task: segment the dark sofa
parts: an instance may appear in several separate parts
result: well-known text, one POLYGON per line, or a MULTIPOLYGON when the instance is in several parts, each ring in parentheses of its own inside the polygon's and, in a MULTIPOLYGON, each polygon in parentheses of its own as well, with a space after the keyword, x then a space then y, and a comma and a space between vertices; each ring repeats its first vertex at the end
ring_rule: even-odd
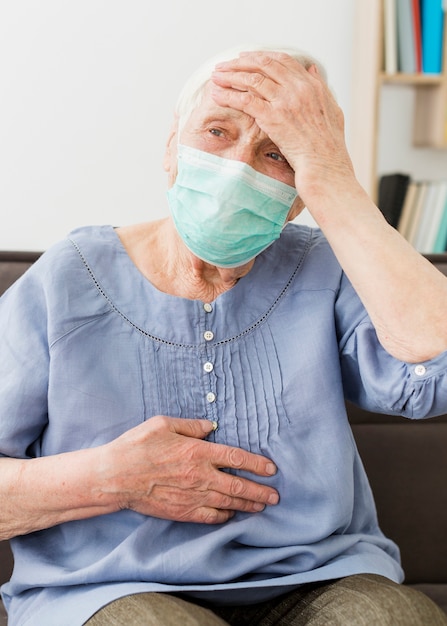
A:
MULTIPOLYGON (((382 530, 397 542, 401 549, 403 565, 406 572, 406 583, 425 592, 447 612, 447 415, 428 420, 416 421, 364 412, 353 406, 348 405, 348 412, 353 431, 375 495, 382 530)), ((39 253, 27 252, 0 252, 0 294, 38 258, 39 253)), ((0 542, 0 585, 8 579, 12 569, 12 559, 8 542, 0 542)), ((427 257, 447 276, 447 255, 432 255, 427 257)), ((6 616, 0 602, 0 626, 6 625, 6 616)), ((415 301, 411 306, 418 306, 415 301)))

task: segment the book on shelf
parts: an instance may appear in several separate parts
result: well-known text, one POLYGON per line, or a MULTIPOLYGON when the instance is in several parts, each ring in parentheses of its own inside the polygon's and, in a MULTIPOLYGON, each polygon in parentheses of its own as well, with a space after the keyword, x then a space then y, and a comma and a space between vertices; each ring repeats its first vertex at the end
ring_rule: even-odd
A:
POLYGON ((389 173, 381 176, 379 181, 378 200, 378 205, 387 220, 393 227, 397 228, 400 216, 403 206, 408 185, 410 181, 410 175, 403 173, 389 173))
POLYGON ((412 25, 414 34, 415 54, 415 58, 416 72, 421 73, 423 68, 422 61, 422 28, 420 6, 420 0, 412 0, 412 25))
POLYGON ((422 54, 423 72, 438 74, 442 71, 443 32, 444 22, 444 12, 445 8, 443 0, 421 0, 422 45, 422 54))
POLYGON ((416 73, 416 51, 415 34, 413 22, 413 0, 396 0, 397 36, 398 62, 398 71, 405 73, 416 73))
POLYGON ((383 41, 384 45, 383 64, 385 73, 394 74, 398 72, 407 73, 423 73, 439 74, 442 70, 442 62, 444 27, 444 17, 447 6, 446 0, 383 0, 383 41))
POLYGON ((384 2, 383 20, 384 40, 384 71, 388 74, 394 74, 398 71, 397 50, 397 30, 396 7, 396 0, 383 0, 384 2))
POLYGON ((400 173, 383 175, 380 180, 379 206, 387 219, 419 252, 426 254, 443 252, 447 251, 447 180, 431 181, 415 181, 408 175, 400 173), (383 208, 393 217, 386 216, 383 208), (407 176, 409 181, 405 184, 407 176))
POLYGON ((446 198, 439 225, 435 241, 433 248, 433 253, 441 253, 447 251, 447 196, 446 198))
POLYGON ((427 186, 426 182, 418 182, 418 192, 415 201, 412 217, 407 236, 407 240, 415 247, 418 229, 421 222, 422 215, 424 203, 427 192, 427 186))
MULTIPOLYGON (((440 227, 446 203, 447 195, 447 181, 440 181, 434 183, 435 189, 432 206, 427 209, 430 215, 426 229, 424 238, 421 241, 419 250, 424 253, 430 253, 435 252, 435 244, 440 227)), ((445 240, 443 246, 443 252, 445 249, 445 240)))
POLYGON ((408 235, 412 221, 416 197, 420 187, 416 181, 411 180, 408 186, 400 216, 398 221, 397 228, 404 238, 408 239, 408 235))
POLYGON ((434 181, 428 181, 424 183, 426 186, 426 192, 422 204, 420 218, 414 238, 413 244, 416 249, 421 252, 429 252, 432 245, 430 242, 430 233, 433 229, 433 225, 436 219, 435 215, 438 197, 440 191, 440 187, 438 183, 434 181))

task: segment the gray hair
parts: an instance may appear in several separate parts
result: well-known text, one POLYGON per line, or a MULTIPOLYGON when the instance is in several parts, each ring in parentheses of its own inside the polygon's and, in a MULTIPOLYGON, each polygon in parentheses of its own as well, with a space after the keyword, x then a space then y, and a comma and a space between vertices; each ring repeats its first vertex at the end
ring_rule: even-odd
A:
POLYGON ((321 76, 327 81, 327 76, 325 68, 320 62, 310 55, 303 51, 292 47, 281 47, 255 44, 257 45, 244 44, 228 49, 210 58, 201 65, 189 78, 185 84, 178 98, 175 111, 178 116, 179 129, 180 131, 194 109, 200 104, 204 89, 217 63, 230 60, 238 56, 240 52, 247 51, 265 51, 286 53, 295 59, 307 69, 312 65, 316 65, 321 76))

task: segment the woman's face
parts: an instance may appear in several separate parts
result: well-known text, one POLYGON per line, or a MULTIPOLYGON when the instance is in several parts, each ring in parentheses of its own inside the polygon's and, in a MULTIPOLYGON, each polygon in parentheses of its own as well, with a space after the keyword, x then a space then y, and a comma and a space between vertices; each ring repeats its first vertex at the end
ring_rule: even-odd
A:
MULTIPOLYGON (((230 108, 217 106, 211 95, 211 86, 209 82, 205 87, 201 103, 192 113, 184 125, 180 135, 180 143, 228 159, 238 160, 246 163, 259 172, 294 187, 294 172, 275 144, 271 140, 258 126, 253 118, 242 112, 230 108)), ((165 161, 165 168, 169 176, 169 185, 174 184, 177 170, 177 152, 176 148, 178 141, 177 129, 175 126, 169 139, 165 161)), ((303 208, 303 204, 299 196, 292 206, 287 219, 288 221, 296 217, 303 208)))

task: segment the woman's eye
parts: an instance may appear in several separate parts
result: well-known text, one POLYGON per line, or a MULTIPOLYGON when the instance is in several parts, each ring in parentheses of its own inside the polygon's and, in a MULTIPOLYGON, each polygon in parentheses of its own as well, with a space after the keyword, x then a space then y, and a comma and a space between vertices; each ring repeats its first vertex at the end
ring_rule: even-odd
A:
POLYGON ((223 135, 223 133, 220 129, 214 128, 212 128, 208 131, 212 134, 219 137, 223 135))
POLYGON ((280 164, 284 164, 286 166, 291 169, 290 165, 287 160, 281 153, 277 152, 271 152, 267 154, 268 157, 273 160, 280 164))
POLYGON ((286 162, 286 161, 283 156, 279 153, 275 152, 272 152, 268 153, 268 156, 274 160, 280 162, 286 162))

